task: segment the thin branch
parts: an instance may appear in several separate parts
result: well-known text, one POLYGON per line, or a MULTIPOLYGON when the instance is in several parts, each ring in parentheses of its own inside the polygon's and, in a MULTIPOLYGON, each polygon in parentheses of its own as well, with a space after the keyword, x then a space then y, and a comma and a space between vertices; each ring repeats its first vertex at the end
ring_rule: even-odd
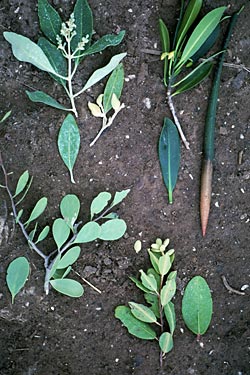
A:
POLYGON ((100 290, 92 284, 90 282, 84 278, 76 271, 72 268, 72 271, 78 276, 87 284, 96 291, 100 294, 102 293, 101 290, 100 290))
POLYGON ((224 285, 227 290, 228 290, 232 293, 239 295, 245 295, 245 293, 237 290, 231 287, 228 282, 225 276, 223 274, 222 277, 221 276, 224 285))

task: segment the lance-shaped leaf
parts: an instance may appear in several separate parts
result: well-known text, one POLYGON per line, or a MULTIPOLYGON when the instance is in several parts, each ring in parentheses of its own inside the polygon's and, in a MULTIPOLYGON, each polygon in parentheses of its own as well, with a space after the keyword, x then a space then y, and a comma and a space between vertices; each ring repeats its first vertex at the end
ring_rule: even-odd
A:
POLYGON ((100 213, 106 207, 108 203, 111 198, 111 194, 108 192, 100 192, 97 197, 94 198, 91 204, 90 213, 91 211, 91 220, 92 220, 94 215, 100 213))
POLYGON ((135 278, 136 277, 130 276, 132 277, 129 277, 131 281, 133 281, 136 286, 140 289, 146 293, 148 293, 150 290, 143 285, 142 282, 135 278))
POLYGON ((19 178, 13 198, 15 197, 22 192, 25 188, 28 182, 29 178, 29 172, 26 170, 19 178))
POLYGON ((51 73, 56 74, 56 73, 42 49, 36 44, 26 37, 12 32, 4 32, 3 34, 5 39, 10 43, 12 47, 12 51, 15 57, 20 61, 27 62, 32 64, 38 68, 44 71, 51 73))
POLYGON ((44 240, 48 235, 50 228, 49 226, 45 226, 39 235, 37 241, 35 242, 36 244, 44 240))
POLYGON ((150 276, 150 275, 155 277, 153 278, 155 279, 157 284, 157 288, 158 290, 160 289, 161 281, 161 277, 159 273, 153 268, 149 268, 147 271, 147 275, 150 276))
POLYGON ((58 141, 58 148, 62 159, 69 170, 70 174, 71 182, 75 183, 73 175, 73 168, 79 151, 80 145, 80 136, 78 126, 72 114, 68 114, 63 123, 59 132, 58 141))
POLYGON ((104 50, 108 47, 111 46, 115 46, 121 43, 122 39, 124 38, 125 32, 126 31, 121 31, 118 35, 112 34, 108 34, 102 37, 94 43, 87 49, 81 54, 81 57, 93 54, 100 52, 104 50))
POLYGON ((148 249, 148 255, 149 253, 151 263, 157 273, 161 273, 159 271, 159 259, 153 252, 148 249))
POLYGON ((15 259, 8 266, 6 279, 7 285, 12 296, 12 303, 14 303, 14 299, 15 297, 25 284, 29 274, 29 264, 26 258, 24 257, 19 257, 15 259))
POLYGON ((194 55, 190 57, 190 60, 194 63, 207 54, 211 49, 215 43, 218 39, 220 34, 220 30, 221 30, 220 24, 218 24, 216 28, 214 30, 202 45, 199 49, 194 55))
POLYGON ((120 63, 113 71, 109 78, 105 87, 103 99, 103 103, 104 111, 106 114, 112 107, 112 102, 111 104, 112 99, 112 95, 115 94, 118 99, 120 98, 123 87, 124 79, 124 71, 122 63, 120 63))
MULTIPOLYGON (((72 39, 71 44, 72 51, 75 51, 77 49, 78 45, 82 40, 82 38, 88 36, 89 38, 89 42, 85 45, 85 49, 87 49, 90 44, 93 31, 93 19, 92 12, 87 1, 85 0, 77 0, 73 11, 75 20, 76 30, 75 28, 76 34, 72 39)), ((82 52, 80 51, 75 55, 78 56, 82 54, 82 52)))
POLYGON ((68 109, 59 103, 53 98, 47 94, 41 91, 36 91, 32 92, 25 90, 27 91, 25 91, 27 95, 32 102, 42 103, 52 107, 55 108, 62 110, 66 110, 68 109))
POLYGON ((7 120, 7 119, 11 114, 12 111, 7 111, 9 112, 5 113, 5 115, 1 118, 0 123, 2 123, 7 120))
POLYGON ((208 285, 205 279, 200 276, 196 276, 189 282, 185 290, 182 302, 182 313, 184 321, 188 328, 194 333, 198 335, 203 335, 207 330, 210 324, 212 316, 212 312, 213 308, 211 293, 208 285))
POLYGON ((160 256, 158 264, 159 266, 159 272, 162 276, 166 275, 169 271, 171 267, 171 262, 169 254, 168 255, 167 253, 161 256, 160 256))
POLYGON ((57 218, 53 223, 52 229, 53 237, 56 243, 58 249, 60 249, 65 242, 66 242, 68 238, 70 233, 70 229, 66 222, 61 218, 57 218))
POLYGON ((113 207, 118 204, 122 202, 126 197, 130 191, 130 189, 125 189, 127 190, 123 190, 120 192, 116 192, 113 200, 111 204, 111 207, 113 207))
POLYGON ((57 44, 57 38, 56 40, 57 35, 60 35, 62 21, 59 14, 57 12, 49 3, 47 0, 38 0, 38 13, 40 25, 40 27, 45 36, 49 39, 52 43, 57 44))
POLYGON ((122 237, 125 233, 127 228, 127 226, 124 220, 120 219, 114 219, 110 220, 101 225, 101 233, 99 234, 99 238, 102 240, 111 240, 109 241, 117 240, 122 237))
POLYGON ((64 278, 65 279, 60 279, 50 280, 50 283, 55 290, 61 293, 71 297, 77 298, 82 296, 84 292, 84 290, 81 284, 75 280, 64 278))
POLYGON ((74 242, 75 243, 85 243, 93 241, 99 238, 101 232, 101 228, 99 224, 93 221, 90 221, 83 226, 79 232, 74 242))
POLYGON ((79 214, 80 208, 80 202, 77 196, 72 194, 67 194, 61 201, 60 206, 60 210, 63 217, 65 221, 72 230, 75 222, 79 214))
POLYGON ((152 340, 156 338, 156 334, 154 330, 151 328, 149 324, 140 321, 133 316, 131 312, 129 307, 125 306, 117 306, 115 310, 115 317, 120 320, 127 329, 129 333, 139 338, 147 340, 152 340))
POLYGON ((50 278, 54 277, 54 273, 55 275, 56 270, 61 258, 61 254, 59 252, 56 257, 53 260, 50 265, 50 271, 49 269, 48 279, 52 279, 50 278))
POLYGON ((164 313, 169 326, 170 332, 173 335, 175 329, 176 323, 175 310, 174 305, 171 301, 164 306, 164 313))
MULTIPOLYGON (((170 51, 170 42, 169 33, 167 27, 162 19, 160 19, 159 22, 160 35, 161 39, 162 51, 164 53, 169 53, 170 51)), ((166 87, 168 83, 168 66, 169 62, 168 57, 167 55, 164 59, 164 83, 166 87)))
POLYGON ((142 283, 145 287, 151 291, 155 292, 156 294, 158 293, 157 282, 154 276, 155 275, 150 274, 148 275, 142 270, 140 270, 141 275, 141 279, 142 283))
POLYGON ((172 335, 168 332, 163 332, 165 333, 162 333, 159 339, 159 344, 161 351, 165 354, 171 351, 173 347, 173 339, 172 335))
POLYGON ((33 241, 34 238, 37 230, 37 227, 38 223, 36 223, 34 229, 29 233, 29 237, 30 241, 33 241))
POLYGON ((133 302, 130 302, 128 303, 131 310, 131 313, 139 320, 148 323, 156 323, 157 321, 157 319, 155 315, 151 309, 144 305, 133 302))
MULTIPOLYGON (((47 57, 53 68, 57 73, 58 74, 66 78, 68 74, 67 69, 67 63, 65 58, 57 47, 49 42, 46 38, 41 37, 38 41, 38 44, 41 48, 47 57)), ((52 78, 62 85, 66 87, 66 79, 63 79, 55 75, 51 74, 52 78)))
POLYGON ((37 219, 44 211, 47 205, 47 199, 48 198, 44 197, 40 199, 36 204, 30 215, 29 219, 27 220, 25 224, 26 226, 31 222, 37 219))
POLYGON ((162 289, 160 295, 161 299, 161 303, 163 307, 170 302, 174 295, 175 295, 176 289, 176 283, 175 279, 170 279, 172 280, 167 280, 165 285, 162 289))
POLYGON ((173 203, 173 191, 175 187, 177 180, 178 173, 180 162, 180 142, 179 135, 177 129, 175 125, 169 118, 165 118, 163 128, 160 136, 158 152, 159 154, 159 158, 163 179, 166 186, 168 190, 169 203, 173 203))
POLYGON ((57 264, 57 269, 64 269, 71 265, 79 258, 81 249, 79 246, 75 246, 68 250, 67 252, 61 259, 58 265, 57 264))

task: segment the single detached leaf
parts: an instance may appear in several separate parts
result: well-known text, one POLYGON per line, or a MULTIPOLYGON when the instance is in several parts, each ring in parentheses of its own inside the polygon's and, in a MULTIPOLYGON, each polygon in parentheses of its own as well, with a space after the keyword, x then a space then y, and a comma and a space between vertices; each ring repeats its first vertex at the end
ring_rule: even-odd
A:
POLYGON ((171 264, 170 257, 167 253, 161 256, 160 255, 159 262, 159 270, 160 274, 164 276, 165 275, 168 273, 171 267, 171 264))
POLYGON ((176 289, 176 283, 175 279, 170 279, 172 280, 167 280, 165 285, 162 289, 160 295, 161 299, 161 303, 163 307, 170 302, 174 295, 175 295, 176 289))
POLYGON ((131 310, 131 313, 139 320, 148 323, 153 323, 157 322, 157 319, 155 315, 151 309, 144 305, 133 302, 130 302, 128 303, 131 310))
POLYGON ((156 334, 154 330, 151 328, 149 324, 140 321, 133 316, 131 312, 129 307, 125 306, 117 306, 115 310, 115 317, 120 320, 127 329, 129 333, 139 338, 147 340, 152 340, 156 338, 156 334))
POLYGON ((50 280, 50 283, 55 290, 61 293, 71 297, 77 298, 82 296, 84 292, 84 290, 81 284, 74 280, 65 278, 63 279, 58 279, 50 280))
POLYGON ((69 170, 72 183, 75 183, 73 175, 73 168, 79 151, 80 145, 80 135, 78 127, 73 115, 68 114, 63 123, 59 132, 58 141, 58 148, 62 159, 69 170))
POLYGON ((150 293, 146 293, 145 292, 144 297, 147 303, 148 303, 152 306, 150 308, 154 313, 157 318, 160 318, 159 305, 159 303, 158 296, 154 294, 150 293))
POLYGON ((79 246, 75 246, 68 250, 67 252, 61 259, 57 267, 57 269, 64 269, 71 265, 79 258, 81 249, 79 246))
POLYGON ((12 111, 11 110, 9 111, 1 118, 0 123, 2 123, 7 120, 7 119, 11 114, 12 111))
POLYGON ((111 198, 111 194, 108 192, 100 192, 97 197, 94 198, 91 204, 90 212, 91 214, 91 220, 93 219, 94 215, 100 213, 106 207, 108 203, 111 198))
POLYGON ((107 113, 112 107, 112 95, 115 94, 118 100, 120 97, 122 92, 124 80, 124 72, 123 65, 121 62, 113 71, 110 76, 105 87, 103 101, 104 112, 107 113))
POLYGON ((187 32, 197 17, 199 13, 202 6, 202 0, 190 0, 186 9, 180 25, 180 27, 177 36, 177 43, 176 48, 177 50, 185 36, 187 32))
POLYGON ((25 91, 30 100, 33 102, 43 103, 54 108, 56 108, 62 110, 66 110, 68 109, 59 103, 57 101, 47 94, 41 91, 36 91, 32 92, 25 90, 27 91, 25 91))
POLYGON ((49 226, 45 226, 39 235, 37 241, 35 242, 36 244, 44 240, 47 236, 49 232, 50 228, 49 226))
POLYGON ((89 79, 86 83, 83 89, 83 91, 85 91, 92 86, 101 80, 115 69, 120 62, 126 55, 126 53, 123 53, 113 56, 108 64, 102 68, 98 69, 91 75, 89 79))
MULTIPOLYGON (((170 51, 170 41, 168 29, 163 20, 161 18, 159 21, 160 36, 161 38, 162 52, 165 53, 169 53, 170 51)), ((166 58, 164 60, 164 83, 166 87, 168 83, 168 67, 169 61, 167 55, 166 58)))
POLYGON ((174 304, 171 302, 170 302, 164 306, 164 313, 169 326, 170 332, 173 335, 175 328, 176 324, 176 320, 175 313, 174 304))
POLYGON ((29 179, 29 172, 26 170, 20 177, 17 184, 14 196, 13 195, 13 199, 15 197, 23 191, 27 184, 29 179))
POLYGON ((180 162, 180 142, 179 135, 177 129, 175 125, 169 118, 165 118, 163 128, 160 136, 158 154, 159 152, 159 159, 163 178, 165 185, 168 189, 169 203, 172 204, 173 200, 172 194, 176 184, 180 162))
POLYGON ((116 192, 113 200, 111 204, 111 207, 113 207, 118 204, 122 202, 126 197, 130 191, 130 189, 125 189, 127 190, 123 190, 120 192, 116 192))
POLYGON ((56 40, 57 35, 60 35, 61 28, 62 22, 60 16, 55 9, 51 6, 47 0, 38 0, 38 13, 40 25, 40 27, 45 36, 49 39, 52 43, 57 44, 57 38, 56 40))
POLYGON ((203 335, 207 330, 210 324, 212 316, 212 310, 213 310, 211 293, 208 285, 205 279, 200 276, 195 276, 188 284, 185 290, 182 302, 182 313, 184 321, 188 328, 194 333, 198 335, 203 335))
POLYGON ((121 43, 122 39, 124 38, 125 32, 126 31, 121 31, 118 35, 112 34, 108 34, 102 37, 98 40, 81 54, 81 56, 85 56, 93 54, 100 52, 104 50, 108 47, 111 46, 115 46, 121 43))
POLYGON ((141 275, 141 279, 142 283, 147 289, 156 293, 158 293, 157 282, 154 276, 155 275, 150 274, 148 275, 142 270, 140 270, 141 275))
MULTIPOLYGON (((77 0, 75 4, 74 11, 73 10, 75 20, 76 30, 75 28, 76 34, 72 39, 71 43, 72 51, 74 51, 77 49, 78 45, 82 40, 83 37, 87 37, 88 35, 89 41, 85 46, 86 51, 90 43, 93 32, 93 18, 91 9, 89 6, 88 2, 85 0, 77 0)), ((82 54, 82 52, 80 51, 75 55, 78 56, 82 54)))
POLYGON ((8 266, 6 279, 7 285, 12 296, 12 304, 14 303, 14 299, 15 297, 19 292, 25 284, 29 274, 29 264, 26 258, 24 257, 19 257, 15 259, 8 266))
POLYGON ((65 221, 72 230, 73 230, 75 221, 76 221, 79 214, 80 208, 80 202, 77 196, 72 194, 67 194, 61 201, 60 206, 60 210, 63 217, 65 221))
POLYGON ((70 233, 70 229, 66 222, 61 218, 57 218, 53 223, 52 229, 53 237, 56 243, 58 249, 61 249, 62 245, 66 242, 68 238, 70 233))
POLYGON ((30 215, 29 219, 26 221, 25 225, 27 225, 31 222, 37 219, 44 211, 47 205, 47 201, 48 201, 46 197, 44 197, 40 199, 36 204, 30 215))
POLYGON ((44 71, 51 73, 56 74, 56 73, 42 49, 36 44, 29 39, 19 34, 11 32, 4 32, 3 34, 5 39, 10 43, 12 47, 12 51, 15 57, 20 61, 27 62, 32 64, 38 68, 44 71))
POLYGON ((85 243, 90 242, 95 240, 100 237, 99 236, 101 232, 101 228, 99 224, 93 221, 90 221, 83 226, 79 232, 74 242, 75 243, 85 243))
POLYGON ((162 333, 159 339, 159 344, 161 351, 165 354, 171 351, 173 347, 173 339, 172 335, 168 332, 163 332, 165 333, 162 333))
POLYGON ((121 219, 114 219, 110 220, 101 225, 101 232, 99 236, 100 239, 103 240, 109 240, 111 241, 120 239, 125 233, 127 228, 125 221, 121 219))

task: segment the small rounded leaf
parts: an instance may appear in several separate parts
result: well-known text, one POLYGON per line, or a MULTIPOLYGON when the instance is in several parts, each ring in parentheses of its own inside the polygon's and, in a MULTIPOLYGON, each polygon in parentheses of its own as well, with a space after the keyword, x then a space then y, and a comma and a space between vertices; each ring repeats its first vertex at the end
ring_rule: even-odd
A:
POLYGON ((165 333, 162 333, 159 339, 159 345, 161 349, 161 351, 165 354, 171 351, 173 347, 173 339, 172 335, 168 332, 163 332, 165 333))
POLYGON ((99 236, 100 239, 103 240, 116 240, 120 238, 125 234, 127 227, 125 221, 121 219, 113 219, 111 220, 110 220, 101 225, 101 232, 99 236))
POLYGON ((70 279, 57 279, 53 280, 50 280, 50 283, 54 289, 61 293, 71 297, 77 298, 82 296, 84 292, 84 290, 81 284, 78 282, 74 280, 70 279))
POLYGON ((7 285, 11 293, 12 297, 12 303, 14 303, 14 299, 15 297, 22 288, 24 286, 29 274, 29 264, 26 258, 24 257, 19 257, 15 259, 8 266, 6 279, 7 285))
POLYGON ((148 323, 153 323, 157 322, 157 319, 155 315, 151 309, 146 306, 142 305, 144 304, 140 304, 133 302, 129 302, 129 305, 131 309, 131 313, 138 319, 141 321, 148 323))
POLYGON ((67 252, 61 259, 57 267, 57 269, 62 269, 66 268, 71 265, 77 260, 80 255, 81 248, 79 246, 75 246, 68 250, 67 252))
POLYGON ((88 102, 88 106, 90 111, 91 111, 91 114, 95 117, 103 117, 102 111, 101 110, 98 105, 94 103, 88 102))

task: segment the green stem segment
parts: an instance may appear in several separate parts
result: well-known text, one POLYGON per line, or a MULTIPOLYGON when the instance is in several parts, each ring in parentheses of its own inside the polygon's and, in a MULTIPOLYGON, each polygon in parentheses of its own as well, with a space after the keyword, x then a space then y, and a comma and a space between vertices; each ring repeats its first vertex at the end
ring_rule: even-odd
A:
POLYGON ((212 88, 209 100, 208 105, 205 124, 204 147, 203 161, 201 177, 200 209, 201 224, 202 232, 203 236, 205 236, 208 222, 210 207, 212 184, 213 165, 214 155, 214 144, 215 130, 216 116, 217 104, 219 93, 220 81, 224 58, 232 33, 234 27, 239 15, 243 9, 243 6, 238 12, 234 13, 229 24, 224 42, 222 47, 223 51, 219 57, 218 61, 214 75, 214 79, 212 88))

